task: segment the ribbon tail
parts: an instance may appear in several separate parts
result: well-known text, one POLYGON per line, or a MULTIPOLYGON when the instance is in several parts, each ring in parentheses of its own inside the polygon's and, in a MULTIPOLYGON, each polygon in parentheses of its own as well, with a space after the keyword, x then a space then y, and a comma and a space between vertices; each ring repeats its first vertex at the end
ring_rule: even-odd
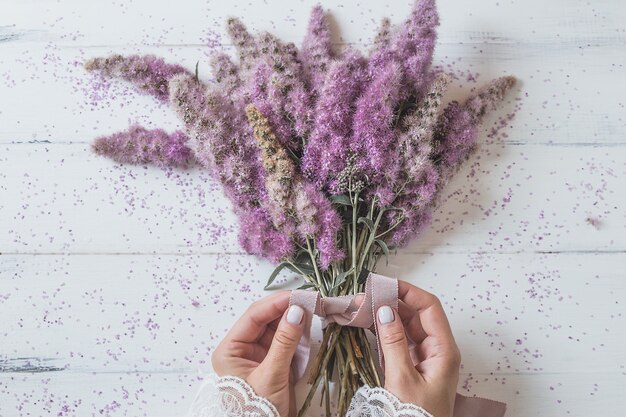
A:
POLYGON ((380 339, 380 333, 378 327, 378 321, 376 317, 378 309, 384 305, 394 308, 397 312, 398 306, 398 283, 396 279, 376 274, 370 272, 366 285, 366 294, 371 296, 371 315, 376 333, 377 347, 380 367, 384 372, 385 366, 385 362, 380 339))
POLYGON ((298 380, 302 378, 306 370, 309 361, 311 348, 310 344, 312 320, 318 306, 320 297, 318 292, 299 290, 292 290, 290 298, 289 306, 296 305, 302 307, 305 313, 303 318, 304 324, 304 330, 291 363, 291 372, 294 380, 298 380))
POLYGON ((467 397, 457 393, 456 396, 453 417, 503 417, 506 411, 506 404, 488 399, 476 397, 467 397))

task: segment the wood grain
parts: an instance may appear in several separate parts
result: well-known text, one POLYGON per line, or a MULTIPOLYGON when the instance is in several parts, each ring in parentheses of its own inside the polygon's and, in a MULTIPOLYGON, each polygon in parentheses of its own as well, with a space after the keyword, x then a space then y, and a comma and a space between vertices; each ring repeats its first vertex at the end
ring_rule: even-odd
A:
MULTIPOLYGON (((79 0, 3 0, 0 15, 0 356, 0 416, 174 416, 184 414, 200 382, 199 372, 210 372, 210 352, 250 302, 266 294, 262 289, 272 265, 243 253, 237 243, 237 224, 218 186, 199 169, 165 171, 151 167, 121 166, 93 155, 88 146, 96 136, 121 130, 133 123, 173 130, 181 125, 171 111, 118 82, 96 91, 81 65, 86 58, 114 53, 153 53, 192 68, 199 62, 200 76, 208 81, 207 42, 232 50, 223 32, 225 17, 238 15, 254 29, 270 30, 286 40, 300 43, 312 1, 225 2, 214 0, 192 0, 181 6, 164 1, 90 2, 79 0)), ((626 381, 625 319, 626 281, 626 122, 624 110, 626 93, 626 9, 620 0, 488 1, 463 2, 440 0, 441 27, 435 61, 458 76, 446 100, 464 98, 473 87, 502 74, 514 74, 522 81, 503 109, 485 122, 480 148, 445 190, 431 226, 415 242, 381 265, 381 271, 407 280, 441 296, 464 357, 459 391, 509 402, 508 416, 554 416, 619 415, 626 405, 622 391, 626 381), (516 117, 493 135, 497 121, 514 111, 516 117)), ((401 22, 412 4, 412 0, 323 4, 333 13, 334 44, 366 48, 382 16, 401 22)), ((293 276, 285 275, 278 280, 289 288, 297 285, 293 276)))

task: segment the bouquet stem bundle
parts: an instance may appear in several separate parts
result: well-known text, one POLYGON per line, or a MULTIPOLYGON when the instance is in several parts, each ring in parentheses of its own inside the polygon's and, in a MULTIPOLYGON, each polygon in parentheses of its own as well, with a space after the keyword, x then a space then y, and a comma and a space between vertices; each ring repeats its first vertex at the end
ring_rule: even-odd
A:
MULTIPOLYGON (((302 288, 319 291, 323 297, 362 293, 367 275, 393 249, 407 244, 427 225, 441 190, 476 146, 480 123, 489 110, 494 110, 515 81, 510 75, 494 80, 462 102, 453 101, 444 106, 443 97, 451 78, 431 66, 438 19, 434 0, 417 0, 407 21, 395 28, 385 18, 367 56, 351 47, 339 52, 333 49, 327 15, 319 5, 314 8, 302 47, 282 42, 270 33, 250 34, 239 19, 228 20, 228 33, 238 53, 237 63, 225 52, 213 51, 210 63, 213 76, 209 83, 199 79, 197 65, 195 73, 151 55, 114 56, 90 59, 84 67, 100 76, 121 78, 172 107, 182 121, 183 129, 170 133, 133 126, 128 131, 98 138, 93 145, 94 152, 124 163, 178 167, 199 164, 221 183, 240 225, 239 242, 245 251, 279 264, 268 280, 269 287, 285 267, 306 280, 302 288)), ((354 393, 363 385, 380 386, 382 381, 365 330, 331 324, 324 329, 321 347, 308 380, 312 387, 299 416, 303 416, 317 391, 321 390, 327 416, 331 416, 331 383, 338 385, 337 414, 343 416, 354 393)))
MULTIPOLYGON (((331 415, 330 384, 334 374, 339 382, 337 405, 338 415, 344 415, 352 397, 361 385, 366 384, 371 387, 381 386, 381 379, 375 364, 376 360, 364 329, 347 327, 332 323, 323 329, 321 346, 312 365, 308 382, 312 386, 299 412, 299 416, 304 416, 316 392, 321 384, 321 394, 327 416, 331 415)), ((392 229, 379 231, 379 226, 384 210, 376 210, 374 203, 367 211, 365 217, 361 217, 359 211, 359 193, 349 194, 349 204, 343 204, 342 210, 346 221, 341 234, 342 246, 348 249, 344 261, 335 263, 326 271, 314 270, 315 276, 303 274, 309 284, 319 290, 322 296, 336 296, 356 294, 364 291, 365 280, 369 271, 373 271, 379 258, 383 255, 388 255, 388 248, 381 238, 392 229)), ((314 253, 309 245, 307 252, 314 261, 314 253)), ((292 261, 294 268, 299 269, 292 261)))

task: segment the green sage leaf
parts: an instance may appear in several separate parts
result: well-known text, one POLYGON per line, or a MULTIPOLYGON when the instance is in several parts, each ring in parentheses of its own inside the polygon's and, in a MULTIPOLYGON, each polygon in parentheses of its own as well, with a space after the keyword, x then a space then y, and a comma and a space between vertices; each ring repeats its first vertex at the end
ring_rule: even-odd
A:
POLYGON ((316 288, 316 286, 314 284, 310 283, 307 282, 296 289, 302 290, 306 290, 312 288, 316 288))
POLYGON ((355 267, 353 267, 348 270, 343 272, 342 272, 335 277, 333 285, 333 289, 337 288, 339 286, 345 282, 347 277, 354 272, 355 267))
POLYGON ((357 222, 357 223, 361 223, 366 224, 368 228, 370 231, 371 233, 374 229, 374 224, 372 220, 366 217, 360 217, 357 222))
POLYGON ((348 196, 346 195, 340 194, 342 195, 334 195, 330 197, 331 202, 335 204, 350 206, 352 205, 352 202, 348 196))
POLYGON ((278 265, 274 270, 270 276, 263 290, 267 290, 277 277, 284 268, 290 266, 287 262, 283 262, 278 265))
POLYGON ((378 239, 376 239, 375 242, 381 249, 385 255, 387 264, 388 264, 389 254, 389 248, 387 244, 382 240, 378 239))

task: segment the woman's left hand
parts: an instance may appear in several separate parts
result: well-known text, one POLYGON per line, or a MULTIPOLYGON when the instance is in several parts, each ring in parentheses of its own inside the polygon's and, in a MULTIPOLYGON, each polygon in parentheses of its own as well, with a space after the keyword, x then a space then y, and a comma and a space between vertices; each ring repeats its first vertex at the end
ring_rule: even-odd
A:
POLYGON ((294 383, 291 379, 291 362, 303 332, 303 323, 304 309, 295 305, 288 309, 290 291, 282 291, 254 302, 232 328, 213 353, 211 358, 214 371, 220 376, 236 376, 245 380, 254 390, 256 394, 267 399, 275 406, 282 417, 292 417, 296 415, 294 383))

